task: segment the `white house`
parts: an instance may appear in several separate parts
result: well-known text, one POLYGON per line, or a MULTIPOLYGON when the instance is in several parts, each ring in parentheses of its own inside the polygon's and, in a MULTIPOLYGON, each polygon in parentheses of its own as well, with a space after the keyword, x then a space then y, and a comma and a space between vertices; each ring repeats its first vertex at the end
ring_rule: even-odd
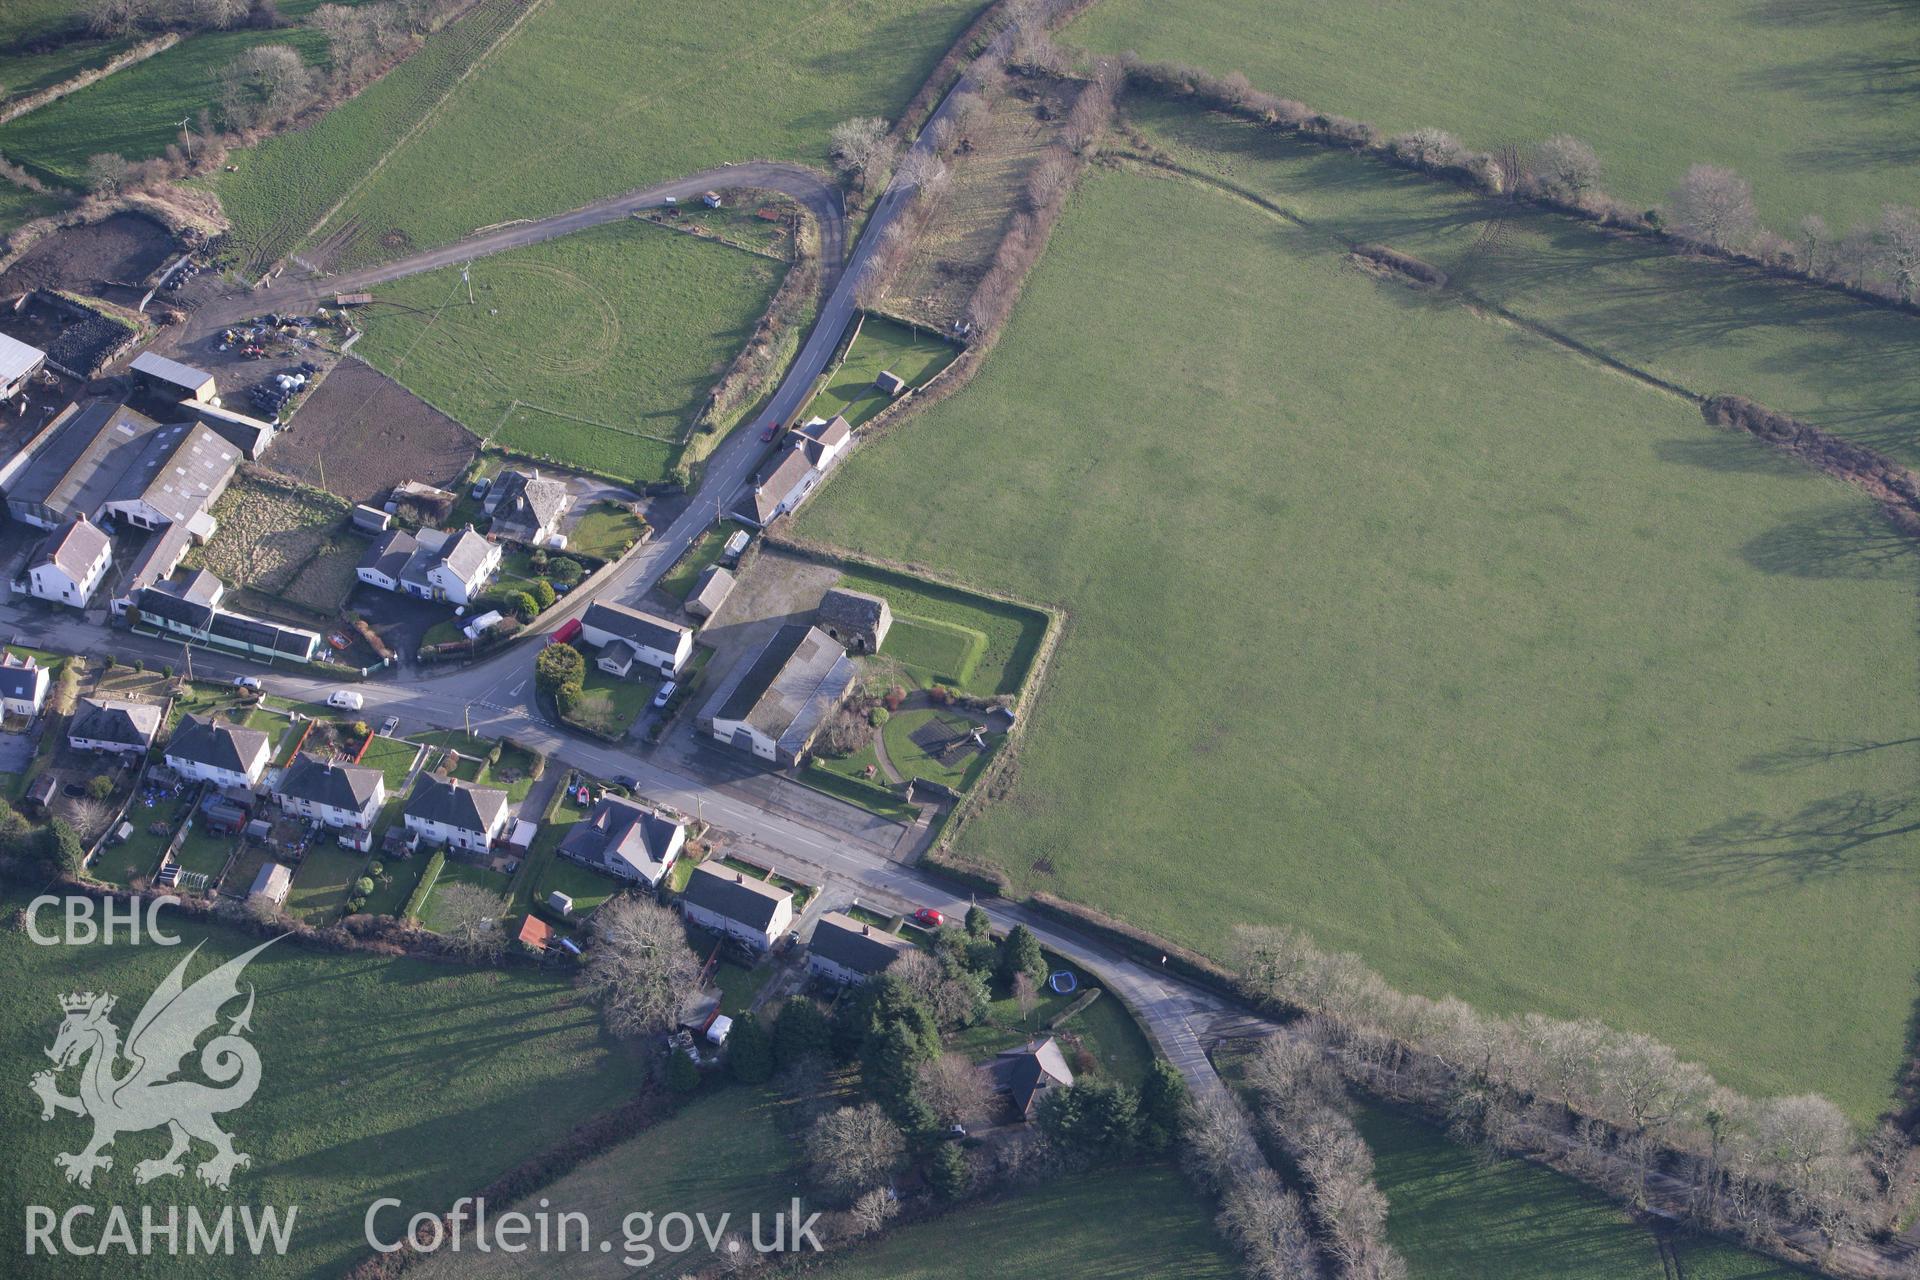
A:
POLYGON ((457 779, 442 779, 423 774, 416 782, 403 808, 404 825, 426 842, 472 852, 486 852, 502 834, 509 820, 509 803, 506 791, 482 787, 457 779))
POLYGON ((723 866, 716 870, 703 865, 696 867, 680 900, 685 917, 691 922, 732 937, 757 950, 766 950, 791 924, 793 919, 792 894, 767 882, 723 866))
POLYGON ((6 714, 31 718, 39 714, 46 701, 50 679, 49 670, 39 666, 31 655, 17 656, 9 651, 0 651, 0 703, 6 714))
POLYGON ((758 527, 764 527, 780 516, 796 509, 822 477, 823 473, 812 465, 803 448, 797 445, 783 452, 774 469, 754 483, 750 493, 735 513, 739 518, 758 527))
POLYGON ((45 539, 30 563, 28 574, 30 595, 79 608, 85 607, 112 563, 111 542, 106 534, 81 515, 45 539))
POLYGON ((355 571, 360 580, 376 587, 429 600, 445 601, 462 607, 473 602, 498 569, 503 550, 470 528, 455 532, 422 529, 417 535, 393 529, 374 541, 355 571))
POLYGON ((852 437, 851 426, 843 416, 836 415, 831 421, 816 416, 794 430, 795 447, 803 453, 811 467, 823 473, 837 460, 850 444, 852 437))
POLYGON ((219 786, 251 789, 258 783, 270 760, 270 739, 266 733, 223 722, 187 717, 181 724, 166 747, 164 761, 185 779, 212 782, 219 786))
POLYGON ((703 709, 698 723, 718 741, 782 766, 794 765, 806 750, 822 725, 846 696, 857 670, 839 643, 819 628, 799 622, 783 625, 751 663, 738 666, 703 709))
POLYGON ((384 775, 380 769, 352 764, 320 760, 303 753, 286 769, 273 793, 284 811, 337 828, 369 829, 386 797, 384 775))
POLYGON ((433 598, 464 606, 473 602, 501 564, 502 550, 469 527, 448 537, 439 547, 432 562, 426 566, 425 576, 433 591, 433 598))
POLYGON ((808 946, 808 969, 810 973, 844 984, 857 984, 883 972, 902 956, 913 950, 913 945, 904 938, 869 925, 841 912, 830 912, 823 915, 808 946))
POLYGON ((95 750, 124 754, 141 754, 149 748, 160 724, 161 709, 158 705, 104 698, 83 698, 69 729, 69 745, 77 751, 95 750))
POLYGON ((412 533, 402 529, 394 529, 385 532, 375 539, 357 567, 356 576, 361 581, 386 591, 401 592, 401 575, 419 546, 412 533))
POLYGON ((658 811, 612 795, 604 795, 585 819, 573 825, 557 850, 560 855, 613 876, 657 888, 685 846, 686 826, 663 816, 658 811))
POLYGON ((595 601, 582 616, 581 639, 601 650, 599 665, 613 674, 623 675, 634 662, 664 676, 675 677, 693 654, 693 629, 626 606, 595 601))

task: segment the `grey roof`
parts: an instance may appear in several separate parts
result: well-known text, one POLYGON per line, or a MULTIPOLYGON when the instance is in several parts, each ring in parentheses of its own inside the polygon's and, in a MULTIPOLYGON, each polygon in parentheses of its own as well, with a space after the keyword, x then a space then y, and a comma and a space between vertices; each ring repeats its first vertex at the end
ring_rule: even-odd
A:
POLYGON ((734 574, 718 564, 708 566, 697 580, 694 588, 686 598, 686 607, 692 612, 709 617, 718 612, 732 592, 735 584, 734 574))
POLYGON ((179 411, 194 418, 237 447, 250 459, 257 458, 272 440, 276 431, 275 424, 227 408, 202 402, 191 401, 180 404, 179 411))
POLYGON ((841 445, 851 437, 851 426, 843 416, 837 415, 831 420, 814 420, 796 428, 796 435, 802 438, 797 443, 800 451, 804 453, 810 466, 818 466, 828 447, 841 445))
POLYGON ((825 715, 838 703, 852 683, 855 668, 840 645, 818 628, 801 622, 783 625, 736 683, 716 697, 718 708, 711 718, 744 721, 763 735, 796 752, 825 715))
POLYGON ((403 810, 404 815, 425 822, 439 823, 463 830, 483 833, 491 829, 497 816, 507 808, 508 798, 506 791, 482 787, 457 779, 440 779, 423 773, 417 780, 403 810))
POLYGON ((46 360, 46 353, 25 343, 4 334, 0 334, 0 383, 10 382, 38 368, 46 360))
POLYGON ((96 399, 82 406, 53 431, 7 491, 8 501, 43 505, 64 514, 93 513, 105 502, 148 442, 161 428, 155 420, 111 400, 96 399))
POLYGON ((866 976, 882 972, 901 956, 914 948, 910 942, 883 929, 876 929, 840 912, 829 912, 822 917, 809 944, 810 952, 866 976))
POLYGON ((176 594, 153 587, 145 587, 138 591, 135 599, 137 608, 143 614, 178 624, 194 631, 206 631, 214 618, 214 608, 204 603, 186 599, 176 594))
POLYGON ((749 499, 753 513, 759 522, 763 523, 772 518, 776 508, 814 467, 800 447, 796 446, 783 454, 780 463, 755 488, 749 499))
POLYGON ((406 530, 394 529, 375 539, 358 567, 375 570, 394 580, 399 580, 410 559, 415 555, 419 545, 413 535, 406 530))
POLYGON ((992 1071, 995 1087, 1010 1094, 1015 1107, 1023 1115, 1027 1114, 1036 1096, 1045 1089, 1053 1086, 1070 1087, 1075 1081, 1055 1038, 1049 1037, 1043 1041, 1032 1042, 1021 1048, 1002 1052, 993 1060, 992 1071))
POLYGON ((791 900, 791 893, 763 881, 731 869, 716 871, 703 865, 695 868, 682 898, 689 903, 764 932, 771 924, 778 906, 791 900))
POLYGON ((184 524, 170 524, 163 530, 149 537, 133 561, 123 585, 130 594, 150 586, 172 572, 191 544, 192 538, 191 530, 184 524))
POLYGON ((286 770, 277 789, 277 794, 357 813, 372 799, 384 778, 380 769, 360 765, 323 761, 302 752, 286 770))
POLYGON ((632 646, 619 640, 613 640, 602 646, 596 658, 596 662, 612 674, 624 676, 630 671, 635 660, 635 652, 632 646))
POLYGON ((29 701, 33 699, 41 674, 47 669, 36 666, 10 665, 0 665, 0 696, 29 701))
POLYGON ((216 611, 208 628, 210 635, 304 659, 310 655, 319 641, 318 633, 268 622, 248 616, 224 611, 216 611))
POLYGON ((487 540, 469 526, 443 544, 436 559, 444 564, 463 582, 470 582, 489 553, 490 545, 487 540))
POLYGON ((217 492, 225 486, 239 460, 238 447, 200 423, 180 423, 160 428, 149 436, 138 459, 124 471, 104 501, 144 501, 171 522, 180 523, 205 509, 217 492))
POLYGON ((872 632, 891 619, 890 607, 885 599, 870 593, 838 587, 826 591, 816 612, 822 621, 840 627, 872 632))
POLYGON ((558 848, 561 854, 592 865, 607 866, 624 863, 654 879, 681 824, 661 816, 657 811, 616 796, 603 796, 586 818, 572 826, 558 848))
POLYGON ((559 517, 568 501, 569 494, 565 483, 533 473, 531 477, 518 472, 507 472, 502 475, 508 486, 508 492, 493 504, 496 526, 502 523, 531 530, 546 526, 559 517))
POLYGON ((608 632, 639 645, 670 653, 676 652, 684 636, 689 633, 690 628, 626 606, 596 601, 590 605, 581 619, 585 627, 608 632))
POLYGON ((82 699, 80 712, 68 730, 71 738, 145 747, 150 744, 159 726, 162 708, 154 704, 90 697, 82 699))
POLYGON ((212 573, 205 569, 194 569, 179 584, 169 584, 163 588, 191 602, 212 606, 217 604, 224 591, 224 584, 212 573))
POLYGON ((173 360, 151 351, 146 351, 134 359, 130 366, 132 371, 167 382, 197 394, 214 381, 214 376, 210 373, 173 360))
POLYGON ((245 774, 255 759, 268 747, 269 739, 266 733, 226 723, 188 717, 175 732, 165 751, 166 756, 245 774))
POLYGON ((291 870, 283 864, 270 862, 261 867, 249 891, 249 897, 264 895, 277 901, 284 899, 289 891, 292 875, 291 870))
POLYGON ((34 567, 51 563, 76 582, 82 581, 102 551, 110 548, 110 538, 81 515, 65 525, 42 544, 39 554, 34 559, 34 567))
POLYGON ((889 371, 882 371, 876 376, 875 385, 890 394, 896 394, 907 386, 903 379, 889 371))

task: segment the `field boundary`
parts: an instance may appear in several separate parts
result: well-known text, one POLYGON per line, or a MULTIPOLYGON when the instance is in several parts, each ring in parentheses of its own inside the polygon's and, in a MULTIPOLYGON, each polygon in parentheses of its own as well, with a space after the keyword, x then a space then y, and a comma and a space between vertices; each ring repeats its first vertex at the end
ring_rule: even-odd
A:
POLYGON ((180 43, 182 38, 179 32, 167 32, 123 51, 98 67, 83 71, 65 80, 33 93, 25 95, 4 107, 0 107, 0 125, 4 125, 73 93, 91 86, 128 67, 144 61, 180 43))

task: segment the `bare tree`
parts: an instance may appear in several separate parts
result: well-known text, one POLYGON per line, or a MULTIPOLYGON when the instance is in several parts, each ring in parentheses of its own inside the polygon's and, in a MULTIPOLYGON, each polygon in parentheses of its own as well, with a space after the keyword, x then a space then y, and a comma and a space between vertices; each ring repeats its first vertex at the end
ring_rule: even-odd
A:
POLYGON ((889 968, 889 973, 900 980, 924 1002, 940 1026, 948 1027, 971 1024, 980 1016, 980 987, 957 971, 950 971, 938 960, 922 951, 913 951, 903 956, 889 968))
POLYGON ((1392 139, 1390 145, 1395 154, 1423 168, 1442 168, 1459 163, 1466 153, 1466 149, 1453 134, 1441 129, 1429 127, 1415 130, 1392 139))
POLYGON ((673 1026, 687 997, 695 990, 700 970, 699 961, 686 944, 684 928, 675 913, 649 899, 624 897, 604 905, 595 917, 593 946, 585 972, 586 983, 602 1000, 608 1026, 618 1035, 642 1035, 663 1031, 673 1026))
POLYGON ((152 14, 152 0, 82 0, 80 13, 90 32, 98 36, 117 37, 127 35, 152 14))
POLYGON ((948 168, 939 156, 929 149, 914 149, 904 158, 896 170, 895 180, 904 186, 933 194, 942 189, 948 180, 948 168))
POLYGON ((1251 1274, 1264 1280, 1312 1280, 1321 1273, 1307 1226, 1306 1215, 1298 1195, 1285 1189, 1271 1169, 1262 1167, 1226 1191, 1219 1221, 1224 1232, 1240 1247, 1248 1262, 1251 1274))
POLYGON ((251 8, 250 0, 182 0, 179 9, 181 18, 197 27, 221 29, 227 29, 237 25, 247 17, 251 8))
POLYGON ((971 1124, 989 1115, 993 1097, 992 1088, 983 1070, 963 1055, 946 1053, 921 1066, 918 1078, 919 1094, 944 1124, 971 1124))
POLYGON ((505 937, 503 922, 508 906, 505 899, 477 886, 456 883, 438 887, 435 892, 435 915, 439 924, 438 930, 450 951, 465 958, 478 960, 497 958, 504 949, 505 937))
POLYGON ((1669 196, 1672 223, 1675 230, 1685 237, 1723 248, 1737 248, 1753 234, 1757 220, 1751 185, 1733 170, 1722 166, 1697 164, 1691 166, 1681 183, 1669 196))
POLYGON ((1038 1003, 1038 994, 1036 985, 1030 975, 1022 972, 1015 974, 1013 981, 1013 997, 1020 1010, 1023 1024, 1029 1024, 1038 1003))
POLYGON ((1804 269, 1811 273, 1818 274, 1820 270, 1819 251, 1828 244, 1831 238, 1828 226, 1823 217, 1816 213, 1809 213, 1800 220, 1798 227, 1804 269))
POLYGON ((1537 178, 1549 194, 1579 204, 1587 194, 1598 187, 1601 170, 1600 160, 1592 147, 1581 139, 1567 134, 1556 134, 1539 144, 1533 156, 1533 167, 1537 178))
POLYGON ((807 1134, 806 1151, 813 1180, 828 1191, 851 1199, 882 1185, 892 1176, 905 1152, 905 1143, 900 1131, 876 1103, 869 1102, 856 1107, 842 1107, 819 1118, 807 1134))
POLYGON ((295 49, 285 44, 270 44, 251 47, 217 73, 219 100, 224 118, 234 127, 244 128, 289 117, 310 99, 314 84, 313 74, 295 49))
POLYGON ((898 1202, 885 1189, 876 1187, 858 1196, 846 1214, 850 1229, 858 1235, 870 1235, 880 1230, 899 1210, 898 1202))
POLYGON ((829 136, 829 153, 837 167, 858 177, 864 182, 870 182, 886 170, 891 161, 892 149, 886 122, 880 118, 864 117, 845 121, 833 128, 829 136))
POLYGON ((1910 206, 1887 205, 1884 209, 1876 234, 1876 256, 1880 270, 1890 278, 1902 300, 1912 302, 1920 285, 1920 210, 1910 206))
POLYGON ((88 189, 96 194, 107 196, 118 194, 127 182, 131 167, 126 158, 114 153, 100 153, 89 157, 86 168, 86 178, 88 189))

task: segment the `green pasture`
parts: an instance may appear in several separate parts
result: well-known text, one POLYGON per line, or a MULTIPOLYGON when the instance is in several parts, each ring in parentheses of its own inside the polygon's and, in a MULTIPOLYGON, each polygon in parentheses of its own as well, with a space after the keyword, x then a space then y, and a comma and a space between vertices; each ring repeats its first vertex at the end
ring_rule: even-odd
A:
MULTIPOLYGON (((836 585, 886 598, 895 621, 880 649, 880 656, 896 658, 908 673, 926 683, 947 683, 968 694, 985 697, 1019 692, 1044 637, 1048 619, 1036 611, 883 569, 849 567, 836 585)), ((900 502, 896 491, 891 504, 903 512, 915 504, 900 502)))
POLYGON ((1917 673, 1912 549, 1873 535, 1872 511, 1855 492, 1702 421, 1696 409, 1517 329, 1360 271, 1328 240, 1188 181, 1103 173, 1076 196, 993 358, 968 390, 859 454, 801 515, 800 533, 1064 605, 1071 615, 1046 687, 1030 710, 1014 791, 961 830, 959 852, 1219 955, 1238 920, 1297 922, 1330 947, 1357 951, 1396 985, 1502 1010, 1590 1016, 1659 1036, 1744 1091, 1825 1091, 1863 1121, 1884 1107, 1899 1069, 1912 998, 1914 836, 1903 816, 1919 746, 1909 731, 1917 673), (1806 530, 1849 531, 1820 556, 1791 554, 1806 530))
POLYGON ((958 350, 932 330, 907 326, 882 316, 868 315, 838 368, 807 409, 806 414, 829 418, 844 415, 852 426, 858 427, 894 400, 874 384, 881 371, 893 372, 915 390, 952 362, 958 350))

